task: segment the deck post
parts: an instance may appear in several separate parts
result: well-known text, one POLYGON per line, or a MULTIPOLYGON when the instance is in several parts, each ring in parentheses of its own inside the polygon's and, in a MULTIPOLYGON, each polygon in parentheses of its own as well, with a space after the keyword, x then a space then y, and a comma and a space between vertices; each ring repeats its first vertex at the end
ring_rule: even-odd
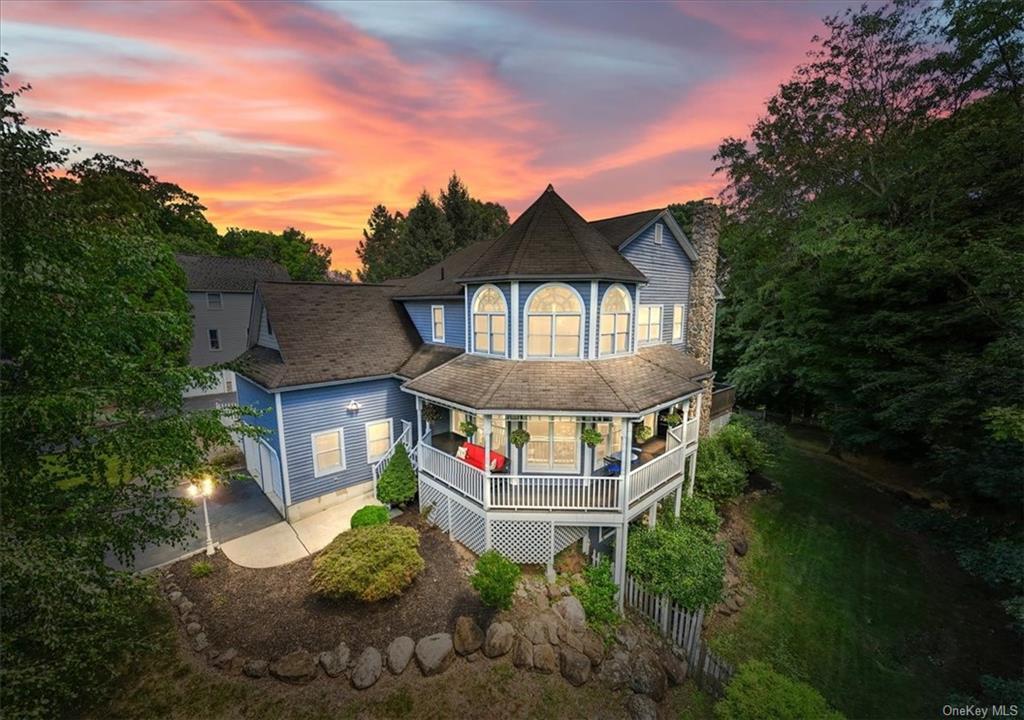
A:
MULTIPOLYGON (((677 488, 674 494, 674 514, 677 519, 679 518, 681 511, 682 487, 681 483, 677 488)), ((685 456, 684 458, 684 473, 685 471, 685 456)))
POLYGON ((650 507, 648 511, 648 526, 652 528, 656 526, 657 522, 657 517, 658 503, 654 502, 650 507))
POLYGON ((689 478, 687 486, 687 497, 692 497, 694 492, 696 464, 696 452, 694 452, 689 455, 689 478))
POLYGON ((421 447, 425 436, 423 419, 422 414, 422 398, 416 395, 416 438, 410 438, 410 442, 415 442, 416 454, 416 464, 417 468, 422 467, 421 460, 421 447))
POLYGON ((628 521, 618 526, 616 530, 615 546, 614 551, 614 578, 618 588, 617 593, 618 610, 621 615, 624 611, 625 594, 626 560, 626 553, 628 538, 628 521))
POLYGON ((484 469, 482 506, 486 510, 490 508, 491 496, 491 447, 492 419, 490 415, 484 415, 484 469))
POLYGON ((623 433, 621 457, 621 475, 619 505, 620 509, 624 512, 628 511, 629 495, 628 481, 631 468, 632 436, 632 421, 628 419, 624 419, 623 424, 623 433))

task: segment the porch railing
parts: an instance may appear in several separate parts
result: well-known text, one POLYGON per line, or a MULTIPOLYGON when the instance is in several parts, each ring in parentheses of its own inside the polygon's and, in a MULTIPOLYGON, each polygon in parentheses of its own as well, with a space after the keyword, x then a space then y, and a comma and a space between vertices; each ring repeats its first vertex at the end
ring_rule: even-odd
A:
POLYGON ((698 417, 687 421, 681 426, 683 429, 683 439, 685 445, 691 445, 697 443, 699 434, 699 414, 698 417))
POLYGON ((420 458, 420 470, 426 472, 479 503, 483 503, 484 473, 476 468, 438 449, 426 444, 421 443, 419 448, 420 458))
POLYGON ((629 502, 631 503, 666 483, 670 479, 682 472, 684 446, 678 446, 630 472, 629 477, 629 502))
POLYGON ((617 510, 619 506, 618 490, 621 478, 617 476, 570 476, 530 475, 508 476, 499 475, 491 477, 490 507, 502 509, 581 510, 617 510))

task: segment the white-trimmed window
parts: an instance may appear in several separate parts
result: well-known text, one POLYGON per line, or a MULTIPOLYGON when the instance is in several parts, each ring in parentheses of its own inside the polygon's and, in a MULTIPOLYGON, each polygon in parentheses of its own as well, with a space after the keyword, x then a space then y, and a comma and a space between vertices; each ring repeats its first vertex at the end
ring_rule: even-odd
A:
POLYGON ((620 452, 622 448, 622 422, 619 418, 613 420, 597 423, 596 428, 603 436, 602 442, 595 447, 595 457, 594 468, 600 468, 605 465, 605 458, 617 452, 620 452))
POLYGON ((219 330, 210 328, 208 331, 209 347, 211 351, 219 351, 221 348, 219 334, 219 330))
POLYGON ((312 434, 311 439, 314 469, 314 476, 318 477, 346 470, 346 464, 344 442, 344 429, 339 428, 331 430, 312 434))
POLYGON ((680 304, 673 305, 672 332, 672 338, 673 342, 681 342, 683 337, 684 324, 685 318, 685 306, 680 304))
MULTIPOLYGON (((491 448, 506 455, 508 448, 508 440, 507 419, 505 415, 492 415, 491 448)), ((454 409, 450 412, 451 422, 451 432, 462 435, 461 424, 471 416, 463 411, 454 409)), ((473 437, 466 439, 471 442, 484 446, 484 417, 478 414, 473 417, 473 422, 477 427, 477 431, 473 437)))
POLYGON ((533 472, 578 472, 580 457, 580 440, 576 417, 532 417, 527 418, 526 427, 531 436, 526 448, 526 470, 533 472))
POLYGON ((542 287, 535 291, 529 300, 526 307, 527 357, 535 358, 550 357, 579 357, 581 349, 583 314, 583 304, 578 294, 570 286, 561 284, 551 284, 542 287))
POLYGON ((207 307, 211 310, 218 310, 222 309, 222 295, 218 292, 207 293, 207 307))
POLYGON ((639 343, 648 343, 646 344, 661 342, 662 307, 657 305, 640 305, 638 309, 638 337, 639 343))
POLYGON ((445 325, 444 306, 434 304, 431 308, 432 332, 432 342, 445 342, 445 325))
POLYGON ((623 286, 615 284, 606 291, 601 305, 599 349, 599 355, 612 355, 626 352, 629 347, 629 339, 632 325, 631 302, 629 294, 623 286))
POLYGON ((660 222, 654 225, 654 243, 659 245, 663 244, 663 226, 660 222))
POLYGON ((475 352, 505 356, 506 352, 507 306, 503 295, 499 289, 491 284, 479 289, 474 297, 473 308, 473 348, 475 352))
POLYGON ((381 458, 387 451, 391 445, 392 441, 392 433, 393 423, 391 417, 383 420, 368 422, 365 425, 367 461, 372 464, 381 458))

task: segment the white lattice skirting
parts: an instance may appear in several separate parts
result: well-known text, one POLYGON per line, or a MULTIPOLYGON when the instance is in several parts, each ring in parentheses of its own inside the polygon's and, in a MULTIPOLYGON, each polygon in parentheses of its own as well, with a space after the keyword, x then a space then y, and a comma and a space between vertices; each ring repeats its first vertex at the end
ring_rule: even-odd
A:
POLYGON ((515 562, 527 564, 546 564, 552 561, 555 554, 583 538, 587 531, 585 526, 556 525, 554 521, 538 520, 488 520, 483 510, 455 493, 451 493, 425 476, 420 474, 419 483, 420 509, 425 513, 429 507, 428 520, 478 555, 488 549, 487 524, 490 523, 490 547, 515 562))

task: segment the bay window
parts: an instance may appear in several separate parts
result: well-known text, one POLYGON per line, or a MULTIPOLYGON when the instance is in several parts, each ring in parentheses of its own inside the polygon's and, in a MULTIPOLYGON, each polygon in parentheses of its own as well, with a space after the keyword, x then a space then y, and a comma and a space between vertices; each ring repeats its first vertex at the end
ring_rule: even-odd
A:
POLYGON ((567 285, 553 284, 541 287, 531 296, 526 309, 527 350, 526 356, 530 358, 557 357, 579 357, 581 347, 583 308, 582 303, 577 293, 567 285))

